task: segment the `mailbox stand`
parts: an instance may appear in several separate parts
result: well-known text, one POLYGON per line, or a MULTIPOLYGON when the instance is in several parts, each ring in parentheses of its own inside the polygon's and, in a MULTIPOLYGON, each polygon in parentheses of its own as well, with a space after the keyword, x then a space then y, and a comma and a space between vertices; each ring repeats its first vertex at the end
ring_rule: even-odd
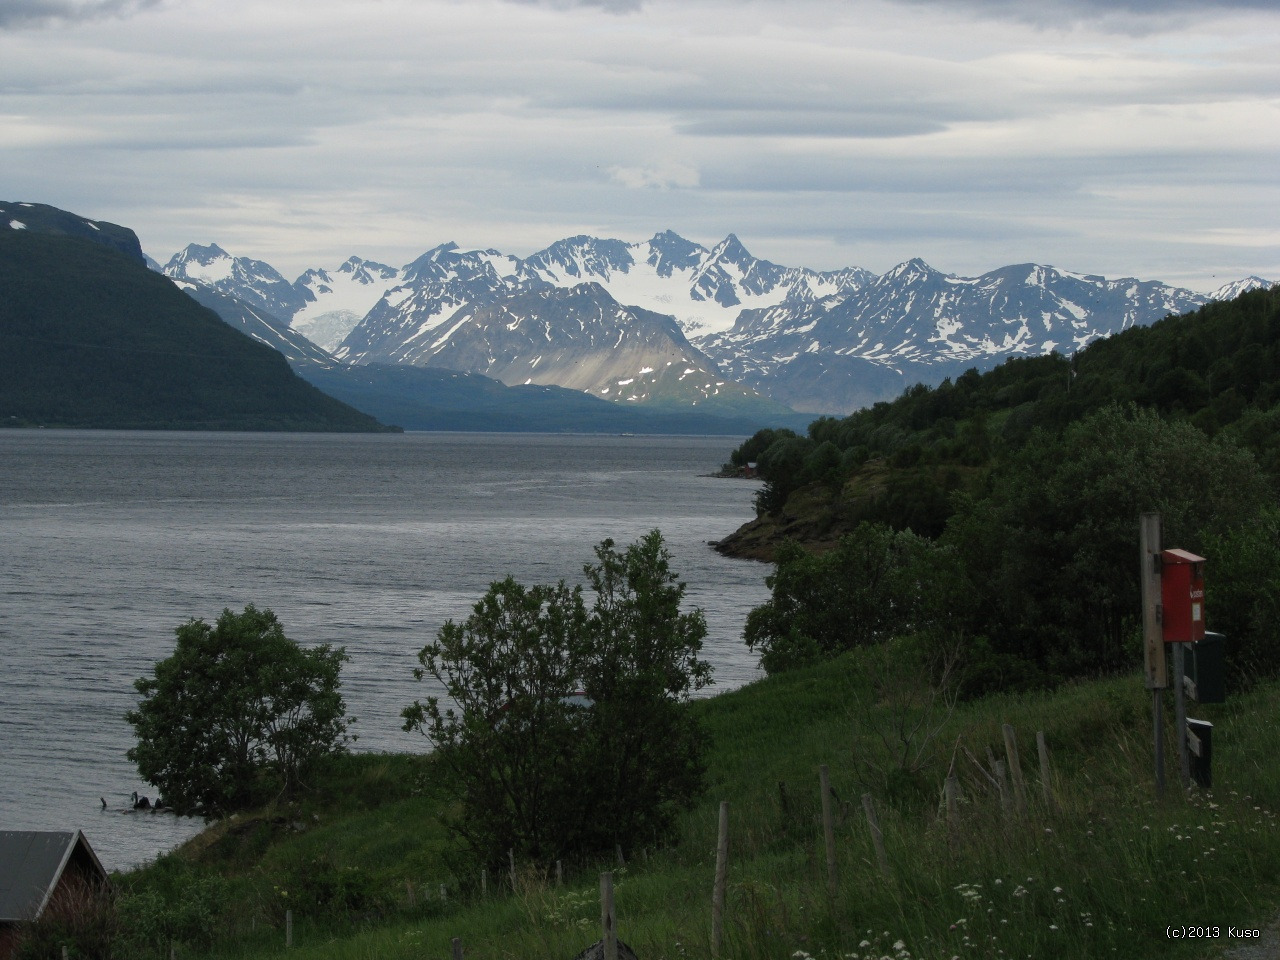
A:
POLYGON ((1178 753, 1180 781, 1184 791, 1190 784, 1190 761, 1188 751, 1187 719, 1185 686, 1182 680, 1185 668, 1185 642, 1176 642, 1172 644, 1173 656, 1175 715, 1175 733, 1178 743, 1178 753))
POLYGON ((1163 642, 1173 646, 1174 697, 1180 780, 1184 790, 1191 784, 1191 768, 1189 756, 1184 675, 1186 645, 1202 640, 1205 634, 1204 599, 1204 558, 1181 549, 1168 549, 1161 553, 1161 595, 1162 605, 1161 626, 1163 642))
MULTIPOLYGON (((1208 734, 1203 733, 1189 741, 1186 712, 1186 646, 1204 640, 1204 558, 1180 549, 1162 550, 1162 523, 1159 513, 1143 513, 1140 519, 1140 549, 1145 681, 1152 694, 1156 795, 1162 799, 1165 789, 1162 692, 1168 685, 1167 646, 1172 645, 1176 731, 1180 777, 1184 790, 1193 778, 1201 784, 1209 780, 1208 734), (1197 758, 1193 761, 1188 750, 1189 742, 1197 758)), ((1193 647, 1193 663, 1198 667, 1198 651, 1193 647)), ((1220 651, 1220 638, 1216 638, 1214 650, 1220 651)), ((1191 695, 1199 700, 1198 690, 1191 695)))

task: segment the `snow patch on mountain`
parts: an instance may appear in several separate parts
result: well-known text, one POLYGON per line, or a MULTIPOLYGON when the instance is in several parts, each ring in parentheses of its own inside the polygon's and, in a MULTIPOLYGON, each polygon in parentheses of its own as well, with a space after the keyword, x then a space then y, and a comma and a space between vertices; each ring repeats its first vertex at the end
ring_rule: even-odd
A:
POLYGON ((1222 286, 1209 295, 1209 299, 1217 301, 1232 300, 1244 293, 1259 289, 1269 289, 1274 286, 1274 282, 1265 280, 1255 275, 1222 286))

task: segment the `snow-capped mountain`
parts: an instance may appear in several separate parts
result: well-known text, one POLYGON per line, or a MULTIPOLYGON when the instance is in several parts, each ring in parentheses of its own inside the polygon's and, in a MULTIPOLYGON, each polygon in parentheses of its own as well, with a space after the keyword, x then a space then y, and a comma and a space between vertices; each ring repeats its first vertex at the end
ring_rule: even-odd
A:
POLYGON ((432 249, 403 268, 398 284, 391 286, 337 348, 334 355, 351 363, 412 363, 426 366, 426 359, 435 354, 454 329, 453 317, 469 307, 477 307, 536 289, 550 288, 549 284, 532 274, 520 259, 493 251, 463 251, 451 242, 432 249))
POLYGON ((215 244, 204 246, 191 244, 175 255, 164 266, 163 272, 172 279, 198 284, 237 298, 263 311, 269 316, 287 322, 306 302, 303 293, 266 263, 248 258, 234 257, 215 244))
POLYGON ((790 297, 808 298, 855 290, 873 277, 868 271, 852 268, 827 274, 800 268, 786 268, 751 256, 733 233, 710 250, 666 230, 639 244, 581 236, 563 240, 531 256, 526 262, 540 277, 560 287, 591 280, 600 284, 619 302, 674 316, 688 337, 699 337, 729 330, 743 310, 773 307, 790 297))
POLYGON ((691 346, 672 317, 618 304, 598 283, 586 283, 570 288, 545 286, 491 303, 460 309, 449 319, 447 332, 416 349, 412 361, 416 365, 479 372, 509 384, 551 384, 577 389, 607 399, 635 402, 678 399, 693 405, 715 398, 753 398, 752 392, 727 381, 704 355, 691 346))
POLYGON ((1257 289, 1268 289, 1274 284, 1256 276, 1251 276, 1241 280, 1225 284, 1209 295, 1209 300, 1220 301, 1232 300, 1244 293, 1257 289))
POLYGON ((972 279, 944 274, 918 259, 903 263, 855 291, 806 301, 788 301, 766 310, 743 310, 731 331, 699 339, 698 344, 731 376, 749 385, 772 384, 771 395, 804 411, 837 399, 826 390, 813 397, 813 379, 848 358, 878 366, 897 375, 899 389, 917 381, 936 382, 969 366, 988 367, 1010 356, 1076 351, 1098 337, 1200 307, 1209 297, 1155 282, 1081 275, 1033 264, 1007 266, 972 279), (801 356, 806 358, 800 392, 774 381, 801 356))
POLYGON ((384 264, 352 257, 334 270, 312 269, 304 273, 292 286, 301 291, 306 303, 289 318, 291 327, 330 352, 336 349, 361 320, 365 317, 398 279, 401 271, 384 264))
POLYGON ((915 381, 935 383, 970 366, 989 367, 1011 356, 1078 349, 1094 339, 1267 284, 1252 277, 1206 295, 1156 282, 1083 275, 1031 263, 1005 267, 972 279, 943 273, 917 258, 878 277, 859 268, 825 272, 782 266, 753 257, 732 233, 710 249, 667 231, 637 243, 583 236, 564 239, 524 259, 491 250, 466 250, 447 242, 400 269, 354 258, 333 271, 309 270, 290 286, 267 264, 232 257, 217 247, 188 247, 164 268, 168 275, 201 281, 270 311, 347 362, 447 365, 513 382, 555 383, 614 397, 655 398, 689 384, 662 379, 666 367, 695 370, 707 396, 736 383, 805 412, 842 413, 896 394, 915 381), (648 337, 658 328, 667 330, 662 347, 648 337), (654 354, 642 357, 632 349, 643 342, 654 354))

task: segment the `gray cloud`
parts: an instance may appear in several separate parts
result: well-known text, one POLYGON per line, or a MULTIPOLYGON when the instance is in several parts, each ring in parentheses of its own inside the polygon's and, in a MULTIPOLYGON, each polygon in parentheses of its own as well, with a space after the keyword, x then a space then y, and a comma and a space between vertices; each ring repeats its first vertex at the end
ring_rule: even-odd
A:
POLYGON ((595 8, 618 14, 637 12, 646 0, 507 0, 510 2, 525 5, 547 6, 556 9, 595 8))
POLYGON ((143 10, 158 6, 164 0, 6 0, 0 7, 0 29, 44 26, 56 23, 79 22, 131 16, 143 10))
POLYGON ((755 137, 759 136, 884 139, 918 136, 945 131, 947 124, 931 119, 887 112, 794 110, 787 112, 761 110, 724 112, 677 123, 677 129, 683 133, 701 136, 755 137))
POLYGON ((0 163, 11 195, 130 225, 161 260, 193 239, 266 260, 290 276, 356 254, 399 264, 444 240, 526 254, 575 232, 639 239, 669 227, 703 243, 737 232, 754 252, 781 263, 884 269, 918 254, 944 270, 971 275, 1010 262, 1035 260, 1089 272, 1187 280, 1178 274, 1280 275, 1280 241, 1269 213, 1280 205, 1274 172, 1280 151, 1280 15, 1195 16, 1249 9, 1254 0, 1188 5, 1181 0, 1032 0, 1038 23, 1004 0, 623 0, 512 0, 501 10, 460 0, 311 0, 305 16, 292 16, 286 0, 170 0, 141 17, 157 0, 0 0, 4 25, 61 23, 57 29, 0 30, 0 163), (1148 22, 1154 41, 1107 18, 1107 9, 1148 22))
POLYGON ((1044 28, 1063 27, 1085 22, 1115 32, 1141 35, 1168 28, 1170 19, 1197 20, 1226 13, 1252 11, 1275 11, 1275 0, 892 0, 907 6, 968 10, 981 17, 1025 23, 1044 28))

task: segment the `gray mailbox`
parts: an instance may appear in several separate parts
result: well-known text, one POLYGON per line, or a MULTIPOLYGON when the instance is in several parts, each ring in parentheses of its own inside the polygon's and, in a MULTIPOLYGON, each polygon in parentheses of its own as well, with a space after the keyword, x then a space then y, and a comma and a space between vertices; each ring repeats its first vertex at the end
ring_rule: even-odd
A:
POLYGON ((1191 698, 1201 703, 1222 703, 1226 700, 1225 667, 1225 636, 1218 633, 1206 632, 1203 638, 1193 643, 1186 644, 1186 655, 1184 661, 1184 687, 1191 698))

